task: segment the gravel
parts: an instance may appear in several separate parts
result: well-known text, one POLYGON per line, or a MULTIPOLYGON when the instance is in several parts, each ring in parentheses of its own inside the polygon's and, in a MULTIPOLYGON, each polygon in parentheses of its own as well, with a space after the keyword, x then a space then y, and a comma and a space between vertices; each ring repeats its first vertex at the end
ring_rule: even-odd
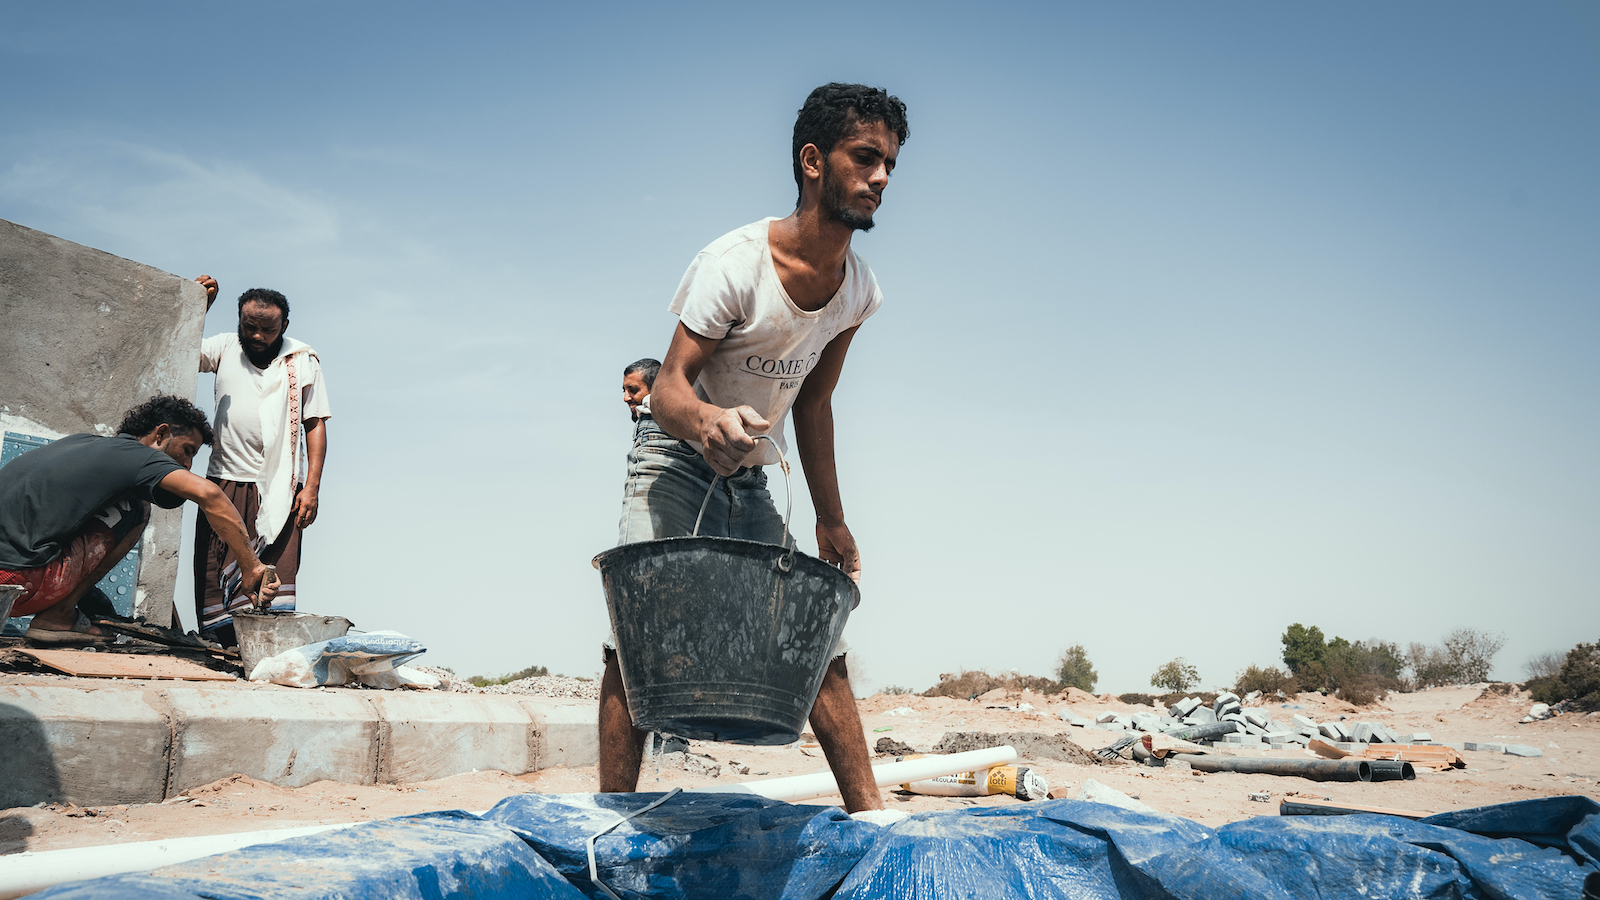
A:
POLYGON ((429 666, 416 667, 441 680, 439 690, 462 693, 528 695, 597 700, 599 695, 599 681, 557 675, 531 677, 499 685, 493 685, 481 688, 447 669, 429 666))

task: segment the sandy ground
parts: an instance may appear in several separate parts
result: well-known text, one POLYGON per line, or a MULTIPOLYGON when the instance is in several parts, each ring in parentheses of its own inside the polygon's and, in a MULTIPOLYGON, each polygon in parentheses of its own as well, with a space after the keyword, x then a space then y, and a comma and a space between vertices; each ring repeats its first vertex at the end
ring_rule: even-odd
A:
MULTIPOLYGON (((1275 718, 1285 722, 1294 710, 1320 721, 1339 718, 1384 722, 1402 733, 1425 729, 1438 742, 1487 741, 1524 744, 1542 749, 1542 759, 1466 751, 1467 768, 1437 773, 1419 769, 1415 782, 1319 783, 1296 777, 1225 774, 1184 774, 1130 764, 1082 765, 1050 760, 1024 760, 1047 778, 1056 796, 1074 796, 1090 778, 1134 796, 1154 808, 1214 826, 1276 812, 1278 799, 1289 796, 1321 798, 1430 813, 1537 797, 1578 794, 1600 798, 1600 715, 1568 715, 1528 725, 1517 724, 1531 703, 1525 696, 1492 696, 1473 685, 1394 695, 1383 703, 1361 709, 1314 694, 1299 695, 1284 712, 1271 704, 1275 718), (1251 801, 1250 793, 1270 793, 1269 803, 1251 801)), ((592 792, 596 785, 595 767, 550 769, 518 777, 485 771, 422 784, 362 786, 323 782, 292 790, 238 776, 187 793, 166 803, 95 808, 45 807, 0 810, 0 854, 370 819, 442 809, 484 810, 516 792, 592 792)), ((881 694, 859 702, 869 748, 885 736, 926 751, 945 733, 959 731, 1060 733, 1089 749, 1111 743, 1114 733, 1067 726, 1056 713, 1067 706, 1084 715, 1103 710, 1130 712, 1143 709, 1073 691, 1072 695, 991 694, 974 701, 881 694)), ((762 748, 694 742, 689 749, 722 770, 715 779, 676 768, 659 768, 647 761, 639 789, 647 791, 820 771, 827 767, 819 748, 805 741, 791 746, 762 748), (734 774, 734 763, 749 767, 748 775, 734 774)), ((963 799, 909 795, 886 789, 883 794, 888 807, 912 812, 1023 802, 1006 796, 963 799)), ((1308 758, 1309 751, 1238 751, 1242 755, 1308 758)), ((810 802, 838 804, 837 797, 810 802)))

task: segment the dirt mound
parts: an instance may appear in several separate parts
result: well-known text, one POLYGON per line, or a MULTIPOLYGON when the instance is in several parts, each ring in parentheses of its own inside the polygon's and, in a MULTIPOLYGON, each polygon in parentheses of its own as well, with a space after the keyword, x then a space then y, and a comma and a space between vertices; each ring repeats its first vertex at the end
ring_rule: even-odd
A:
POLYGON ((1033 732, 992 733, 982 732, 946 732, 932 750, 936 753, 953 753, 1009 745, 1016 749, 1020 759, 1043 759, 1067 762, 1080 765, 1100 765, 1104 762, 1069 739, 1066 735, 1058 734, 1053 735, 1033 732))
POLYGON ((910 745, 888 737, 878 739, 874 749, 878 755, 885 755, 902 756, 918 752, 910 745))

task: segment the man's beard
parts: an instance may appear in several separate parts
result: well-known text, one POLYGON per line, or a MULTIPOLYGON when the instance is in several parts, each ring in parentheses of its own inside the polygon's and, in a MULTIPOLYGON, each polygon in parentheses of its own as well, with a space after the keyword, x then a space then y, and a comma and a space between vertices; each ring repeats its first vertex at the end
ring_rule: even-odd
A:
POLYGON ((251 357, 262 357, 270 360, 276 358, 283 345, 284 335, 280 334, 279 338, 264 350, 258 353, 246 340, 241 327, 238 336, 241 345, 251 357))
POLYGON ((870 231, 875 224, 871 215, 859 213, 848 206, 843 185, 834 178, 826 160, 824 160, 821 199, 821 206, 829 218, 855 230, 870 231))

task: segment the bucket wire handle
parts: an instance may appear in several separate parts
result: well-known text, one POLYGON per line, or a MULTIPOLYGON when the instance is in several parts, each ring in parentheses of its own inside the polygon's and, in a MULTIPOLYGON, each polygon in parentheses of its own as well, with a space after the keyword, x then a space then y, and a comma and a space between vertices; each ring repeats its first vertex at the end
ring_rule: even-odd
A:
MULTIPOLYGON (((790 541, 790 521, 792 517, 792 483, 790 479, 790 465, 784 457, 774 438, 768 435, 754 435, 753 440, 766 440, 779 450, 780 456, 779 464, 785 479, 787 500, 782 543, 787 552, 779 558, 778 565, 779 570, 786 573, 792 570, 794 547, 790 541)), ((697 536, 705 512, 720 475, 715 473, 696 519, 692 536, 697 536)))

